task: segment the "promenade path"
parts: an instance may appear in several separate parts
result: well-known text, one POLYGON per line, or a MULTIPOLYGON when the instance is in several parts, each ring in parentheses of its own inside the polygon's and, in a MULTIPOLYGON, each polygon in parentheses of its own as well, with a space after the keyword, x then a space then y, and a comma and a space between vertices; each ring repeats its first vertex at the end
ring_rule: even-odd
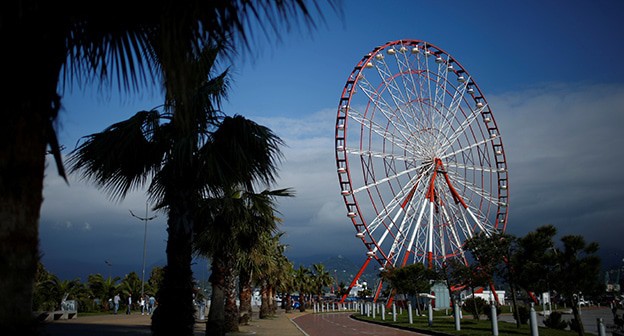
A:
MULTIPOLYGON (((401 335, 423 335, 417 333, 356 321, 349 318, 350 313, 334 313, 312 314, 311 309, 304 313, 293 311, 287 314, 279 308, 277 315, 271 318, 260 320, 256 314, 248 326, 241 326, 239 332, 229 334, 233 336, 255 335, 260 336, 331 336, 370 335, 388 336, 401 335)), ((134 313, 130 315, 121 314, 115 315, 78 316, 75 320, 59 320, 46 324, 43 335, 50 336, 129 336, 150 335, 151 316, 134 313)), ((596 308, 583 309, 582 316, 586 332, 590 334, 597 334, 596 319, 602 317, 607 325, 612 324, 612 316, 609 308, 596 308)), ((198 321, 195 326, 195 336, 205 335, 205 321, 198 321)), ((501 315, 498 320, 512 322, 511 315, 501 315)), ((607 329, 607 335, 612 335, 611 330, 607 329)), ((542 321, 543 317, 539 316, 537 320, 542 321)))
MULTIPOLYGON (((256 317, 246 326, 241 326, 239 332, 229 333, 230 336, 243 336, 247 335, 264 336, 314 336, 318 335, 327 336, 370 335, 387 336, 410 335, 416 336, 421 334, 386 327, 353 320, 349 318, 350 313, 335 313, 313 314, 309 311, 303 313, 296 311, 287 314, 282 310, 278 310, 277 316, 261 320, 256 317)), ((142 336, 151 334, 150 327, 151 320, 149 316, 135 313, 130 315, 121 314, 115 315, 111 314, 91 316, 79 316, 75 319, 69 320, 59 320, 46 324, 43 334, 47 336, 142 336)), ((205 321, 197 321, 195 329, 195 335, 205 335, 205 321)))
POLYGON ((314 336, 345 336, 364 335, 387 336, 402 336, 409 335, 413 336, 426 335, 420 333, 383 326, 355 320, 349 317, 353 313, 325 313, 321 314, 308 314, 292 319, 301 329, 305 331, 305 335, 314 336))

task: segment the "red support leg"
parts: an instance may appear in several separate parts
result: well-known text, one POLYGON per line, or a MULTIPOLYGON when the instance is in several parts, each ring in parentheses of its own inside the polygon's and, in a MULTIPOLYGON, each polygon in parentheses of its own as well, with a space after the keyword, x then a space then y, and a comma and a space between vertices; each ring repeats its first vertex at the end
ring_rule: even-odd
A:
POLYGON ((364 271, 366 269, 372 258, 368 257, 362 266, 357 274, 352 281, 346 292, 342 297, 340 301, 340 303, 344 303, 344 302, 352 288, 353 288, 364 271))

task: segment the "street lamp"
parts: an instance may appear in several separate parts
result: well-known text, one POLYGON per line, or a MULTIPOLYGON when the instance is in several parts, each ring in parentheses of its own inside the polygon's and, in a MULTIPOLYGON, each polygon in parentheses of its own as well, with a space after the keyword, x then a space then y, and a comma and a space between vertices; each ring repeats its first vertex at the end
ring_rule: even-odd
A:
POLYGON ((143 256, 142 275, 141 294, 141 298, 145 297, 144 296, 144 280, 145 276, 146 256, 146 248, 147 226, 147 222, 156 218, 157 216, 148 217, 148 204, 146 201, 145 212, 145 217, 140 217, 136 215, 130 210, 129 210, 132 216, 139 219, 144 221, 144 237, 143 256))

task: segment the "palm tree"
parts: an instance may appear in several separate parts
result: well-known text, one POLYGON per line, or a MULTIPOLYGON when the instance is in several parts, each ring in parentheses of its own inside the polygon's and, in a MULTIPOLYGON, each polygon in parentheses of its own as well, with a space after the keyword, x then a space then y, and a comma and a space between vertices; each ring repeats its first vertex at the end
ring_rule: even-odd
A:
MULTIPOLYGON (((225 332, 238 331, 239 313, 236 303, 236 285, 237 271, 245 260, 242 256, 251 253, 255 247, 262 241, 260 237, 275 230, 277 221, 275 217, 274 198, 280 196, 290 196, 291 192, 287 189, 283 189, 271 191, 267 190, 257 194, 252 191, 239 190, 235 188, 223 186, 225 196, 205 199, 199 213, 198 225, 203 225, 197 237, 195 244, 197 252, 212 259, 212 272, 210 279, 213 290, 207 325, 207 333, 214 334, 221 334, 225 332)), ((269 156, 279 156, 277 149, 264 148, 270 151, 269 156)), ((250 148, 247 152, 252 151, 258 155, 262 149, 258 148, 254 150, 250 148)), ((278 141, 277 137, 271 136, 266 141, 278 141)))
MULTIPOLYGON (((277 293, 281 295, 284 308, 288 314, 291 310, 291 293, 294 289, 294 285, 293 272, 294 272, 293 263, 283 254, 285 245, 281 245, 280 252, 277 256, 277 263, 276 272, 272 280, 274 284, 273 287, 277 293)), ((275 309, 271 313, 276 314, 275 309)))
MULTIPOLYGON (((38 242, 38 226, 41 203, 46 153, 52 154, 60 176, 65 176, 59 145, 54 127, 57 116, 62 107, 62 92, 56 91, 60 86, 77 79, 80 84, 91 81, 98 82, 104 87, 112 87, 111 83, 117 83, 121 92, 139 91, 154 78, 160 78, 154 54, 157 50, 171 68, 177 63, 171 58, 183 56, 198 50, 205 44, 235 42, 249 46, 249 28, 254 19, 262 23, 269 23, 270 31, 278 33, 281 26, 275 22, 297 23, 303 17, 306 22, 313 23, 311 9, 319 9, 302 1, 194 1, 178 7, 170 1, 149 1, 136 6, 125 6, 120 2, 107 3, 94 12, 90 6, 72 1, 10 0, 4 2, 0 11, 0 37, 9 51, 4 54, 6 64, 11 64, 14 70, 5 74, 5 80, 12 84, 3 90, 0 130, 0 176, 0 253, 6 261, 6 268, 0 272, 0 296, 12 305, 0 305, 0 328, 9 332, 27 334, 35 333, 32 315, 33 282, 39 257, 38 242)), ((169 71, 180 75, 167 78, 167 89, 180 83, 185 73, 169 71)))
POLYGON ((280 244, 279 240, 283 235, 283 233, 272 235, 265 233, 261 250, 262 256, 256 260, 258 261, 257 270, 254 274, 255 283, 260 286, 261 303, 259 315, 260 320, 268 317, 272 314, 273 306, 273 300, 274 294, 272 293, 273 285, 282 270, 283 262, 285 258, 283 254, 284 250, 284 245, 280 244))
POLYGON ((301 265, 295 272, 294 283, 295 281, 295 286, 299 293, 299 299, 300 307, 299 305, 300 312, 305 312, 306 306, 306 300, 305 298, 307 294, 309 294, 312 289, 312 274, 310 270, 301 265))
POLYGON ((285 256, 282 258, 280 258, 279 267, 278 282, 277 287, 280 293, 282 293, 282 300, 286 300, 285 301, 284 305, 286 313, 290 313, 292 308, 292 301, 291 294, 295 289, 294 276, 294 267, 292 262, 290 262, 285 256))
POLYGON ((328 286, 332 284, 333 280, 329 272, 325 269, 325 265, 321 263, 316 263, 318 264, 313 264, 314 276, 313 275, 314 290, 316 291, 317 299, 320 302, 323 298, 323 289, 328 286))
MULTIPOLYGON (((209 79, 210 72, 203 70, 204 64, 210 61, 214 64, 218 50, 212 49, 201 53, 196 60, 188 60, 179 66, 187 73, 192 73, 193 69, 204 76, 189 77, 188 92, 175 92, 174 88, 168 89, 169 96, 162 113, 156 110, 139 112, 127 120, 114 124, 101 132, 87 136, 84 142, 71 153, 68 161, 72 172, 81 172, 85 178, 93 181, 101 188, 105 189, 112 197, 123 198, 129 191, 150 181, 148 192, 157 207, 168 213, 167 263, 160 295, 160 306, 153 316, 152 325, 155 333, 177 330, 183 334, 192 334, 193 326, 191 248, 193 221, 193 208, 199 192, 194 172, 199 166, 198 149, 204 139, 211 120, 216 118, 214 103, 218 104, 225 91, 225 72, 209 79), (188 96, 201 95, 202 113, 185 112, 197 103, 188 96), (195 122, 180 120, 191 116, 195 122), (196 124, 190 130, 188 124, 196 124)), ((174 70, 164 61, 162 67, 165 79, 174 70)))
POLYGON ((117 277, 111 278, 112 277, 104 278, 101 274, 92 274, 88 276, 87 284, 92 293, 94 297, 100 300, 102 306, 109 310, 113 308, 109 306, 108 299, 112 299, 117 291, 119 286, 117 282, 121 278, 117 277))

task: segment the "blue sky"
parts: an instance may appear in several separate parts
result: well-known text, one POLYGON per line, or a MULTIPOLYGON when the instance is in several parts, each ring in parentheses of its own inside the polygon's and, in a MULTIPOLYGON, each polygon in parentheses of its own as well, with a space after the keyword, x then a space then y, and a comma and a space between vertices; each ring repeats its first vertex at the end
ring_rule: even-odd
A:
MULTIPOLYGON (((441 48, 458 60, 470 73, 485 94, 501 132, 509 166, 510 198, 509 233, 522 235, 544 224, 556 225, 560 234, 581 234, 621 260, 624 256, 621 240, 624 235, 624 208, 618 203, 624 196, 624 179, 621 174, 624 118, 624 71, 618 62, 624 52, 623 32, 619 17, 624 9, 623 1, 472 1, 344 1, 342 18, 327 10, 326 22, 310 32, 303 30, 283 31, 281 41, 268 41, 259 35, 253 54, 243 53, 231 67, 232 87, 224 111, 229 114, 241 114, 273 129, 286 143, 278 187, 294 187, 298 197, 280 202, 288 253, 292 258, 338 254, 364 260, 365 247, 354 236, 355 231, 345 214, 335 169, 334 146, 334 125, 339 98, 348 75, 364 54, 389 41, 404 39, 424 40, 441 48)), ((95 273, 122 275, 130 270, 141 271, 143 244, 143 223, 130 215, 129 210, 144 216, 145 197, 141 190, 133 193, 122 202, 111 201, 101 192, 71 175, 69 187, 49 169, 45 181, 40 236, 44 264, 52 271, 66 277, 95 273), (108 269, 104 260, 108 260, 114 265, 108 269)), ((80 137, 98 131, 141 110, 159 105, 162 101, 157 93, 149 92, 120 98, 109 92, 75 87, 64 95, 64 110, 59 119, 59 137, 68 154, 80 137)), ((166 237, 164 214, 160 213, 148 226, 147 266, 163 263, 166 237)))

